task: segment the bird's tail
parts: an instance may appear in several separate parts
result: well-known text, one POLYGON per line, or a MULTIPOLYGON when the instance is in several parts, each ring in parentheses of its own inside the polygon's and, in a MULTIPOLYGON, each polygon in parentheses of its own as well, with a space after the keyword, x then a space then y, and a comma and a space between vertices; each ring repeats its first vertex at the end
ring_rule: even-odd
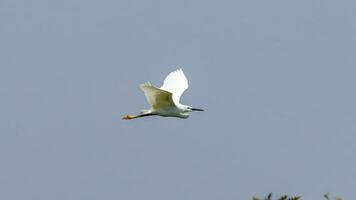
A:
POLYGON ((147 114, 151 112, 152 111, 144 109, 142 110, 141 110, 140 114, 147 114))

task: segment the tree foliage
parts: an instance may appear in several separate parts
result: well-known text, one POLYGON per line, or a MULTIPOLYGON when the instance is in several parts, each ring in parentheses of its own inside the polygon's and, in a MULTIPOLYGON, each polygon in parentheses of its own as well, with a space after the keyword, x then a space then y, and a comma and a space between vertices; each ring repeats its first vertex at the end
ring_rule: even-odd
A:
MULTIPOLYGON (((287 195, 283 195, 278 198, 276 199, 279 200, 300 200, 301 196, 290 196, 290 197, 287 195)), ((253 197, 253 200, 272 200, 272 193, 268 194, 268 196, 264 198, 253 197)))
MULTIPOLYGON (((293 196, 283 195, 276 199, 277 200, 301 200, 301 196, 293 196)), ((268 196, 263 198, 253 197, 252 200, 273 200, 272 197, 272 193, 271 193, 267 195, 268 196)), ((324 193, 324 198, 327 200, 341 200, 343 199, 339 197, 331 198, 329 197, 329 193, 325 194, 324 193)))

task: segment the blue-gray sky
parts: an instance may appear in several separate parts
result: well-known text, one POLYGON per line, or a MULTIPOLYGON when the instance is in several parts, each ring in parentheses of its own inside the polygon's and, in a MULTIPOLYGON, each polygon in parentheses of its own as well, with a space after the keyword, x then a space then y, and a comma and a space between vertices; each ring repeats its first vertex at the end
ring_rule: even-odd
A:
POLYGON ((356 95, 355 91, 356 57, 356 5, 354 1, 313 0, 231 1, 183 0, 165 1, 105 0, 101 1, 85 0, 48 1, 44 0, 0 0, 0 7, 0 109, 0 199, 13 200, 68 200, 125 199, 184 200, 249 199, 254 195, 262 196, 270 192, 302 195, 306 200, 322 199, 322 194, 328 192, 349 199, 354 199, 356 180, 356 95), (148 81, 160 87, 165 75, 181 66, 189 79, 190 87, 181 99, 183 103, 207 109, 205 113, 195 113, 187 120, 154 117, 131 121, 121 121, 121 115, 135 113, 148 106, 138 84, 148 81))

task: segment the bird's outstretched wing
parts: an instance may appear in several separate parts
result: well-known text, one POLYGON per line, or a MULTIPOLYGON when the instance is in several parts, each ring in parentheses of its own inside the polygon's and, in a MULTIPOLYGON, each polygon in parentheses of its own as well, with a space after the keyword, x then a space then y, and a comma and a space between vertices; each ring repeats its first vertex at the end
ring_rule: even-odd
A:
POLYGON ((175 105, 172 98, 172 93, 169 92, 158 88, 154 86, 149 83, 145 83, 140 86, 141 88, 144 92, 148 102, 152 108, 156 109, 164 107, 176 106, 175 105))
POLYGON ((173 94, 172 95, 172 96, 174 103, 178 105, 180 102, 180 98, 183 93, 188 87, 188 81, 182 70, 183 69, 177 69, 177 70, 170 73, 165 79, 163 84, 160 89, 163 90, 167 91, 173 94))

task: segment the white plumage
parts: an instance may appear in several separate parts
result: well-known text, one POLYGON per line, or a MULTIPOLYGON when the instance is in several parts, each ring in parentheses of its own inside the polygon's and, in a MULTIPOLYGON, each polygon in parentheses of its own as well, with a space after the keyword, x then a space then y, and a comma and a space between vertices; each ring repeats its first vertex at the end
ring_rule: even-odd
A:
POLYGON ((175 104, 172 98, 172 93, 162 89, 160 89, 154 86, 149 83, 145 83, 141 85, 141 88, 145 94, 147 100, 151 107, 151 108, 158 109, 164 107, 168 107, 175 106, 175 104))
POLYGON ((186 77, 182 70, 183 69, 178 69, 178 70, 171 72, 165 79, 163 84, 160 89, 170 92, 173 94, 173 101, 177 104, 181 103, 180 102, 180 98, 181 96, 184 92, 189 87, 187 78, 186 77))
POLYGON ((154 115, 158 115, 167 117, 171 117, 188 118, 191 111, 204 111, 201 109, 193 108, 189 106, 184 105, 180 103, 180 97, 188 87, 188 81, 182 69, 178 69, 172 72, 166 77, 162 86, 158 88, 149 83, 145 83, 140 86, 144 93, 149 104, 150 104, 151 108, 142 112, 141 114, 136 116, 128 115, 122 118, 127 120, 147 116, 154 115))

